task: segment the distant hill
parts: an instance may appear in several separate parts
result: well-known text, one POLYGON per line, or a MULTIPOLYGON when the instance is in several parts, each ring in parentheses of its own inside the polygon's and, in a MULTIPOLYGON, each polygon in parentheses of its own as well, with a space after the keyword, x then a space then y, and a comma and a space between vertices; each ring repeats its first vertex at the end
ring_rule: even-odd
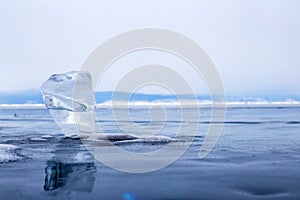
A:
MULTIPOLYGON (((136 93, 130 96, 130 94, 123 92, 116 92, 108 91, 106 92, 96 92, 95 95, 96 101, 97 103, 101 103, 112 100, 112 95, 114 95, 114 100, 120 100, 120 101, 129 99, 130 98, 131 101, 145 101, 166 100, 175 100, 178 98, 174 95, 168 95, 150 94, 146 94, 136 93)), ((0 93, 0 104, 39 104, 43 103, 43 100, 42 95, 40 91, 18 91, 16 92, 4 92, 0 93)), ((194 98, 190 95, 181 95, 180 98, 187 99, 192 99, 194 98)), ((208 96, 202 96, 204 97, 199 97, 197 98, 205 99, 209 98, 208 96)))
POLYGON ((1 92, 0 95, 0 104, 38 104, 43 103, 43 101, 42 94, 37 90, 31 91, 23 91, 5 92, 1 92))
MULTIPOLYGON (((130 99, 130 101, 160 101, 158 100, 165 101, 170 101, 175 100, 178 98, 189 100, 194 98, 192 95, 178 95, 180 96, 173 95, 151 94, 134 93, 133 95, 123 92, 116 92, 108 91, 104 92, 95 92, 96 103, 101 103, 112 100, 112 95, 114 95, 114 99, 120 101, 130 99)), ((29 90, 25 91, 5 92, 0 92, 0 104, 42 104, 43 100, 41 92, 38 90, 29 90)), ((270 102, 291 100, 300 101, 300 96, 281 96, 276 96, 254 97, 226 97, 227 101, 249 102, 268 101, 270 102)), ((211 99, 209 95, 200 95, 196 97, 199 100, 209 100, 211 99)))

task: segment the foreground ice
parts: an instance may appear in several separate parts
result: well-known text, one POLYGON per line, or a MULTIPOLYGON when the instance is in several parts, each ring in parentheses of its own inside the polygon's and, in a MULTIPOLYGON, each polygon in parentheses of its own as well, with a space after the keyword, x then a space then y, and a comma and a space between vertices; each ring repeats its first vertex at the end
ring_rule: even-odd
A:
POLYGON ((7 144, 0 144, 0 163, 10 162, 11 161, 15 161, 21 159, 21 157, 17 155, 17 152, 16 151, 20 149, 18 146, 7 144))
POLYGON ((81 137, 88 136, 92 132, 94 132, 94 123, 95 119, 94 115, 95 105, 95 100, 94 93, 92 89, 92 80, 90 75, 88 72, 72 71, 67 73, 61 74, 55 74, 50 77, 41 87, 43 95, 44 102, 47 108, 54 119, 57 125, 59 126, 66 137, 77 138, 78 136, 78 131, 80 131, 81 137), (75 118, 75 113, 76 115, 76 121, 75 118))

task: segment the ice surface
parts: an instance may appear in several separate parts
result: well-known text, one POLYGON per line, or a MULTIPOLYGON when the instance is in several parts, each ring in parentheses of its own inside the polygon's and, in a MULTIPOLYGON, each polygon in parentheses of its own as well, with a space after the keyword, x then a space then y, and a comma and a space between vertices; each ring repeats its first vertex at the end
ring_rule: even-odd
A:
POLYGON ((92 80, 90 75, 88 72, 72 71, 67 73, 61 74, 53 74, 41 87, 43 95, 43 99, 46 107, 49 111, 52 116, 55 120, 56 124, 59 126, 66 137, 77 138, 79 137, 78 133, 80 132, 80 137, 88 137, 90 133, 94 132, 95 123, 95 117, 94 113, 95 109, 95 100, 94 93, 92 89, 92 80))

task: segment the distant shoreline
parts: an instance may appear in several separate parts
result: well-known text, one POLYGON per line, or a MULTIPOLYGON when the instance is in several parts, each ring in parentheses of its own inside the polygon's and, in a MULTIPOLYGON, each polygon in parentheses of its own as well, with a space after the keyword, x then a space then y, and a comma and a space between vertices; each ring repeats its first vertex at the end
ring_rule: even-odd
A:
MULTIPOLYGON (((153 107, 157 106, 174 107, 180 107, 178 106, 187 107, 193 107, 197 106, 202 107, 212 107, 212 101, 183 101, 180 105, 180 101, 129 101, 129 103, 122 101, 111 102, 110 100, 106 102, 96 104, 96 108, 108 108, 113 106, 119 108, 126 108, 127 106, 134 107, 153 107)), ((227 108, 234 107, 246 107, 244 108, 251 107, 300 107, 300 101, 276 101, 272 102, 262 101, 253 102, 239 101, 233 101, 231 102, 229 101, 225 103, 227 108)), ((0 109, 46 109, 44 104, 0 104, 0 109)), ((213 103, 217 107, 223 105, 223 103, 213 103)))

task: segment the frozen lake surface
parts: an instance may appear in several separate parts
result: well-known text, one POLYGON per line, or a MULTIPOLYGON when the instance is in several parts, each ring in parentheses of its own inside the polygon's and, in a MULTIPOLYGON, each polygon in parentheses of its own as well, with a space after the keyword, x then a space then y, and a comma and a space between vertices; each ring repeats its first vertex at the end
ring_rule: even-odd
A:
MULTIPOLYGON (((46 109, 0 108, 0 199, 123 199, 127 200, 136 199, 300 199, 300 107, 281 107, 257 107, 233 106, 227 109, 227 114, 223 132, 217 144, 211 153, 204 159, 199 159, 198 154, 208 126, 210 110, 206 108, 200 108, 201 116, 199 129, 192 145, 181 158, 166 168, 153 172, 141 174, 132 174, 117 171, 106 166, 92 157, 80 140, 65 139, 46 109)), ((121 121, 118 127, 112 116, 110 108, 97 108, 97 121, 106 134, 116 134, 121 133, 120 129, 130 121, 121 121)), ((180 121, 178 109, 168 108, 167 113, 167 119, 161 134, 173 138, 177 128, 183 125, 189 127, 189 123, 180 121)), ((165 143, 114 141, 116 145, 128 151, 151 151, 161 148, 165 143)), ((130 110, 134 123, 138 126, 146 126, 149 122, 148 109, 140 106, 130 110)), ((153 121, 153 125, 162 123, 153 121)), ((103 153, 105 153, 105 145, 103 145, 103 153)), ((132 131, 138 133, 138 129, 132 131)))

